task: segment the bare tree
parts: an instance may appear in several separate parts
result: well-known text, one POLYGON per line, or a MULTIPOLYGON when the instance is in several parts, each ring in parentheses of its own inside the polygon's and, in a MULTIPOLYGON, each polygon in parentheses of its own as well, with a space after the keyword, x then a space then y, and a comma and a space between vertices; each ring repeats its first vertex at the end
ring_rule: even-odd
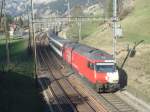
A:
POLYGON ((118 0, 118 14, 120 19, 122 19, 126 17, 133 9, 133 4, 134 0, 118 0))

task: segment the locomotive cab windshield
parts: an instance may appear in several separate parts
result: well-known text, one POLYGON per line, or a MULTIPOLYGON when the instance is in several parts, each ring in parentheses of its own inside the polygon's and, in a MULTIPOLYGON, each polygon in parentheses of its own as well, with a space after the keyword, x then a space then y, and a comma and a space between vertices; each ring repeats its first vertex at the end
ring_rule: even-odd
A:
POLYGON ((105 62, 101 63, 96 63, 96 67, 95 68, 97 72, 111 72, 109 73, 114 72, 115 72, 116 68, 114 63, 110 63, 105 62))

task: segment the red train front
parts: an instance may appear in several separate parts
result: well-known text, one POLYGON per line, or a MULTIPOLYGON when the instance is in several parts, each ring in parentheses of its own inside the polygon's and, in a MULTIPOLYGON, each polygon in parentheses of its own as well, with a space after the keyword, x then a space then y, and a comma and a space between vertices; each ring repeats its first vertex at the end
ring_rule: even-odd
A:
POLYGON ((68 40, 60 38, 55 35, 49 35, 49 39, 50 43, 51 46, 58 55, 62 56, 65 61, 71 65, 72 65, 73 68, 77 70, 79 74, 83 76, 87 79, 92 83, 95 84, 96 88, 98 92, 108 91, 112 91, 119 87, 118 80, 119 80, 119 76, 118 71, 114 62, 112 55, 109 54, 103 51, 85 45, 79 44, 81 43, 72 42, 68 40))

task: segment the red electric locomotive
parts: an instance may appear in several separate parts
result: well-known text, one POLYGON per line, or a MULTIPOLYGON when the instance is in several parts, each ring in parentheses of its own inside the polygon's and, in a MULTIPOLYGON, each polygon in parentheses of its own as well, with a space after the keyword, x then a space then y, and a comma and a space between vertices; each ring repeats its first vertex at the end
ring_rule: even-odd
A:
POLYGON ((73 42, 69 40, 61 38, 54 34, 49 34, 49 39, 50 45, 58 55, 59 55, 69 64, 78 71, 79 74, 83 76, 91 82, 91 83, 96 85, 97 92, 110 91, 114 90, 119 87, 118 80, 119 82, 119 76, 118 71, 114 62, 112 55, 109 54, 101 50, 94 48, 75 42, 73 42))

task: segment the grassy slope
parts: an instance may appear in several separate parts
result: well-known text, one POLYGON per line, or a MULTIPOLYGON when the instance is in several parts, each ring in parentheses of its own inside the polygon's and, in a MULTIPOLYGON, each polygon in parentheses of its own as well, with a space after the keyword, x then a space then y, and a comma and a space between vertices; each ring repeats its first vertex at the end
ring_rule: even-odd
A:
POLYGON ((136 0, 135 3, 135 8, 133 12, 125 19, 121 22, 124 30, 124 34, 125 38, 120 42, 125 41, 126 41, 131 43, 136 41, 143 40, 145 41, 143 45, 140 45, 137 49, 137 53, 136 57, 132 59, 132 58, 127 61, 125 68, 127 70, 129 78, 129 90, 136 95, 142 98, 146 101, 150 102, 150 89, 149 91, 150 85, 150 75, 149 77, 150 72, 149 68, 150 64, 149 59, 150 61, 150 50, 149 52, 150 46, 150 24, 150 13, 149 15, 150 10, 149 3, 150 5, 150 0, 136 0), (147 96, 148 97, 143 97, 143 96, 147 96))
MULTIPOLYGON (((130 91, 134 94, 141 98, 150 103, 150 89, 149 91, 150 85, 150 75, 149 77, 150 71, 149 67, 150 65, 150 61, 149 63, 150 57, 150 29, 150 10, 149 3, 150 5, 150 0, 135 0, 135 7, 132 13, 130 13, 122 22, 121 20, 121 24, 123 28, 124 38, 118 39, 117 46, 117 51, 121 51, 120 50, 125 48, 126 44, 134 45, 133 44, 133 42, 144 40, 145 42, 139 46, 137 48, 137 53, 135 57, 133 58, 128 59, 128 60, 124 67, 128 74, 128 86, 130 91), (145 97, 142 96, 147 96, 145 97)), ((83 43, 105 50, 109 52, 112 52, 112 31, 110 26, 106 24, 99 27, 99 30, 83 40, 83 43)), ((127 53, 128 52, 121 52, 121 54, 117 55, 118 64, 122 63, 122 62, 125 57, 127 53)))
MULTIPOLYGON (((12 70, 7 73, 4 73, 0 72, 0 97, 1 101, 0 106, 0 111, 3 112, 41 112, 42 110, 42 103, 39 97, 39 94, 37 89, 36 88, 35 82, 33 78, 33 61, 31 57, 30 58, 27 52, 27 45, 28 45, 26 40, 15 40, 10 44, 11 58, 11 66, 12 70)), ((1 44, 0 45, 1 54, 0 52, 0 65, 4 64, 5 54, 5 47, 3 43, 3 40, 0 40, 1 44)))
MULTIPOLYGON (((149 11, 150 13, 150 6, 149 8, 150 1, 148 0, 140 1, 142 0, 136 0, 135 3, 135 7, 133 11, 122 21, 121 20, 121 24, 123 28, 123 30, 124 38, 117 41, 122 42, 132 42, 130 43, 137 41, 142 40, 142 39, 146 41, 144 42, 150 44, 150 16, 149 11)), ((95 33, 90 36, 89 37, 89 38, 84 39, 83 42, 88 43, 90 43, 92 39, 96 46, 101 47, 101 45, 99 44, 106 45, 102 42, 106 43, 106 40, 108 44, 107 45, 111 47, 112 32, 111 27, 107 24, 104 25, 98 28, 99 32, 100 33, 95 33), (99 43, 94 41, 96 41, 99 40, 99 43), (90 38, 93 37, 93 39, 90 38)))
MULTIPOLYGON (((15 64, 14 61, 19 61, 14 57, 18 56, 18 54, 18 53, 20 53, 19 56, 20 55, 24 55, 21 53, 19 52, 21 52, 27 53, 23 51, 26 50, 27 46, 27 41, 20 39, 11 39, 10 42, 9 46, 11 58, 13 59, 9 59, 12 61, 12 64, 15 64)), ((0 42, 1 55, 0 53, 1 65, 2 63, 3 61, 4 63, 6 56, 6 54, 5 49, 6 51, 5 43, 5 39, 1 39, 0 42)), ((21 58, 20 56, 19 59, 21 58)))
POLYGON ((150 0, 136 0, 135 3, 135 8, 134 10, 127 18, 122 21, 122 25, 124 30, 124 34, 125 38, 129 41, 141 40, 141 39, 145 40, 146 43, 150 43, 150 29, 149 31, 150 27, 150 13, 149 15, 150 10, 149 3, 150 5, 150 0))
MULTIPOLYGON (((98 26, 99 26, 100 23, 98 22, 82 22, 82 27, 81 25, 82 28, 81 33, 81 37, 84 38, 88 36, 92 33, 96 31, 98 26)), ((79 31, 79 26, 75 23, 73 23, 70 27, 69 31, 67 33, 67 37, 74 38, 77 40, 78 40, 79 34, 78 35, 79 31)))

